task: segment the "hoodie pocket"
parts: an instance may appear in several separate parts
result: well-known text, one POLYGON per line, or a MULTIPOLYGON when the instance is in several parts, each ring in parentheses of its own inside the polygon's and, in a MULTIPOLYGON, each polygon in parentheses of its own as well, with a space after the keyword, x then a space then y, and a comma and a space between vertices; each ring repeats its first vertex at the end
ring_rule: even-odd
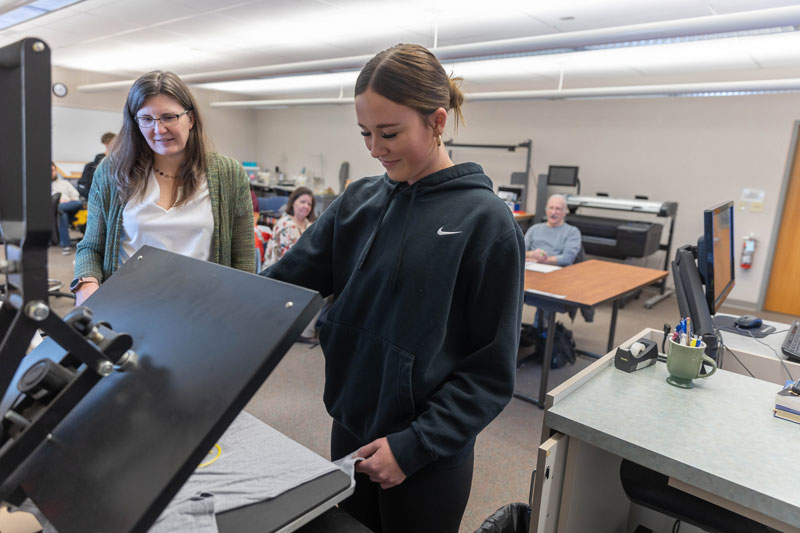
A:
POLYGON ((332 417, 357 436, 371 440, 408 427, 414 416, 414 403, 412 394, 412 373, 414 356, 384 340, 360 329, 328 321, 320 331, 320 340, 326 359, 326 378, 324 390, 324 402, 332 417))

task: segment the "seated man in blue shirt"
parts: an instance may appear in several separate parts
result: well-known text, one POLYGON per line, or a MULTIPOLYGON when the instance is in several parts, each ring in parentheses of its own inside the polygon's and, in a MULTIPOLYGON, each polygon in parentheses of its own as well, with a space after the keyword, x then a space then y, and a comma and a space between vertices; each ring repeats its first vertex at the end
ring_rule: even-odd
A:
MULTIPOLYGON (((581 235, 579 229, 566 223, 565 218, 567 211, 566 198, 559 194, 554 194, 548 200, 546 207, 547 222, 536 224, 529 228, 525 235, 526 261, 543 263, 551 265, 566 266, 573 264, 581 248, 581 235)), ((539 332, 545 328, 547 324, 540 324, 540 314, 538 309, 533 323, 539 327, 524 328, 521 337, 521 346, 529 346, 534 343, 539 332)), ((581 308, 582 315, 587 322, 593 322, 594 310, 581 308)), ((576 309, 570 309, 569 316, 574 319, 576 309)))
POLYGON ((552 265, 564 266, 571 265, 575 260, 581 248, 581 235, 579 229, 564 222, 567 211, 566 198, 562 195, 556 194, 549 198, 546 207, 547 222, 536 224, 529 228, 525 235, 526 261, 544 263, 552 265))

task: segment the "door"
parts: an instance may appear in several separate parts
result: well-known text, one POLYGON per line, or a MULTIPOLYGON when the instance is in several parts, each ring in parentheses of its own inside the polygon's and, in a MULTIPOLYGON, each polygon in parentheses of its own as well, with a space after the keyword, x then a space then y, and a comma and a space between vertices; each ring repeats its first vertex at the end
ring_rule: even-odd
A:
POLYGON ((800 316, 800 136, 798 134, 794 151, 791 171, 770 274, 764 306, 766 310, 789 314, 795 316, 800 316))

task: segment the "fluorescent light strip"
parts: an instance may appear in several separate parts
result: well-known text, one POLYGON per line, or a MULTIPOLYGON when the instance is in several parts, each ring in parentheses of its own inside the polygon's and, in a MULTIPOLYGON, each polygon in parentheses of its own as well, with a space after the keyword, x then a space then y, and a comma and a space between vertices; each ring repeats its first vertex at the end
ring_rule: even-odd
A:
MULTIPOLYGON (((551 90, 515 91, 506 91, 471 93, 465 94, 465 100, 469 102, 533 100, 628 98, 693 97, 709 97, 771 94, 800 92, 800 78, 771 80, 752 80, 721 82, 603 87, 551 90)), ((263 100, 211 102, 210 107, 233 108, 269 109, 278 107, 322 105, 341 105, 354 103, 354 97, 336 98, 263 100)))
POLYGON ((10 10, 0 15, 0 30, 8 28, 39 17, 68 6, 82 2, 84 0, 38 0, 10 10))
POLYGON ((629 47, 661 45, 729 38, 757 36, 798 31, 798 26, 781 26, 777 27, 740 31, 687 36, 668 38, 651 39, 594 45, 590 45, 580 48, 583 50, 599 50, 613 48, 625 48, 629 47))

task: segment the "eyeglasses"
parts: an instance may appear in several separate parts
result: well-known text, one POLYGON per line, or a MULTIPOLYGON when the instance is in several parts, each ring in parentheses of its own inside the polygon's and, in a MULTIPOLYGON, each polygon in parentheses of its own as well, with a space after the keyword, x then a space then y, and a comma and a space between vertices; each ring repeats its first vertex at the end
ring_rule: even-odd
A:
POLYGON ((148 116, 136 116, 135 119, 141 128, 151 128, 155 126, 155 122, 158 121, 164 126, 176 125, 180 117, 190 112, 190 109, 178 114, 165 114, 160 117, 156 118, 148 116))

